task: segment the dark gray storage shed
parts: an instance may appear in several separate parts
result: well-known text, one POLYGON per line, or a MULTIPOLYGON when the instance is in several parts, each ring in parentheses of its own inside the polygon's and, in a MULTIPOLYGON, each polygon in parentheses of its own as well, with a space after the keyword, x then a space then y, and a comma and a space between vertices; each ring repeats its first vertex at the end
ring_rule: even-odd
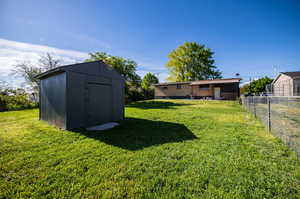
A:
POLYGON ((100 61, 95 61, 58 67, 43 73, 37 76, 40 81, 40 119, 63 129, 69 129, 82 128, 109 122, 121 120, 124 118, 124 80, 122 76, 111 67, 100 61))

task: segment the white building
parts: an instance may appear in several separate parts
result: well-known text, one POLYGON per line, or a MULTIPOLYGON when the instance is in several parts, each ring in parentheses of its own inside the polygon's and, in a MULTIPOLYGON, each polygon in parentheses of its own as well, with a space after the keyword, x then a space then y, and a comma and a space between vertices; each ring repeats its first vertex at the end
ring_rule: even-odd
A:
POLYGON ((282 72, 276 77, 272 83, 273 92, 274 96, 300 96, 300 71, 296 71, 298 72, 282 72))

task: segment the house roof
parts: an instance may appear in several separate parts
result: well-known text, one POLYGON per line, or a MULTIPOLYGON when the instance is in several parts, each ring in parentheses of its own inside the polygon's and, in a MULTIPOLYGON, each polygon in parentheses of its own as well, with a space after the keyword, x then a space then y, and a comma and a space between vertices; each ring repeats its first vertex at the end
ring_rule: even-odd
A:
POLYGON ((300 77, 300 71, 295 71, 297 72, 282 72, 280 73, 288 76, 289 76, 293 78, 294 77, 300 77))
POLYGON ((153 84, 154 86, 158 86, 171 85, 184 84, 188 84, 192 83, 189 81, 185 81, 187 82, 167 82, 161 83, 153 84))
POLYGON ((272 84, 274 84, 282 74, 286 75, 292 78, 299 77, 300 77, 300 71, 297 71, 293 72, 280 72, 280 74, 273 80, 272 84))
POLYGON ((168 82, 156 84, 153 85, 155 86, 160 86, 169 85, 184 84, 195 85, 212 84, 230 83, 236 83, 240 82, 241 78, 231 78, 227 79, 221 79, 205 80, 192 81, 182 82, 168 82))
POLYGON ((228 79, 221 79, 207 80, 203 80, 195 81, 191 82, 191 85, 197 85, 210 84, 214 84, 229 83, 236 83, 240 82, 241 78, 232 78, 228 79))

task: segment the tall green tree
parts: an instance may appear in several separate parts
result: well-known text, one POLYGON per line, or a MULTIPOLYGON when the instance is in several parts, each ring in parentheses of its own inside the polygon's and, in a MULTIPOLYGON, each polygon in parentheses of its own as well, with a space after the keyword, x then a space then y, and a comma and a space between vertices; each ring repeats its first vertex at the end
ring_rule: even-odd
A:
POLYGON ((141 87, 146 90, 149 90, 151 86, 151 85, 155 84, 159 82, 158 78, 152 73, 148 72, 150 73, 148 73, 144 76, 142 80, 141 87))
POLYGON ((214 64, 213 54, 214 54, 211 50, 207 48, 203 45, 201 45, 195 42, 186 42, 180 46, 176 49, 171 52, 168 56, 169 59, 166 65, 170 73, 168 79, 168 80, 173 81, 188 81, 201 80, 221 78, 221 73, 214 64))
POLYGON ((257 80, 253 81, 247 86, 245 91, 249 93, 258 94, 264 92, 267 85, 272 83, 273 79, 272 79, 268 77, 265 77, 261 78, 257 80))

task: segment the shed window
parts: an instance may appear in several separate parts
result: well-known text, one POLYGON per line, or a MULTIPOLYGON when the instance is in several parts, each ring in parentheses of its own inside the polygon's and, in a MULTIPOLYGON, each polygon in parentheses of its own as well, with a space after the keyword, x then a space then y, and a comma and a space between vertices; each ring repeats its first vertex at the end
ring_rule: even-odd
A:
POLYGON ((181 89, 181 84, 177 84, 177 89, 181 89))
POLYGON ((199 85, 199 89, 202 90, 209 90, 209 84, 205 84, 203 85, 199 85))
POLYGON ((163 89, 166 90, 169 88, 166 86, 164 86, 163 89))

